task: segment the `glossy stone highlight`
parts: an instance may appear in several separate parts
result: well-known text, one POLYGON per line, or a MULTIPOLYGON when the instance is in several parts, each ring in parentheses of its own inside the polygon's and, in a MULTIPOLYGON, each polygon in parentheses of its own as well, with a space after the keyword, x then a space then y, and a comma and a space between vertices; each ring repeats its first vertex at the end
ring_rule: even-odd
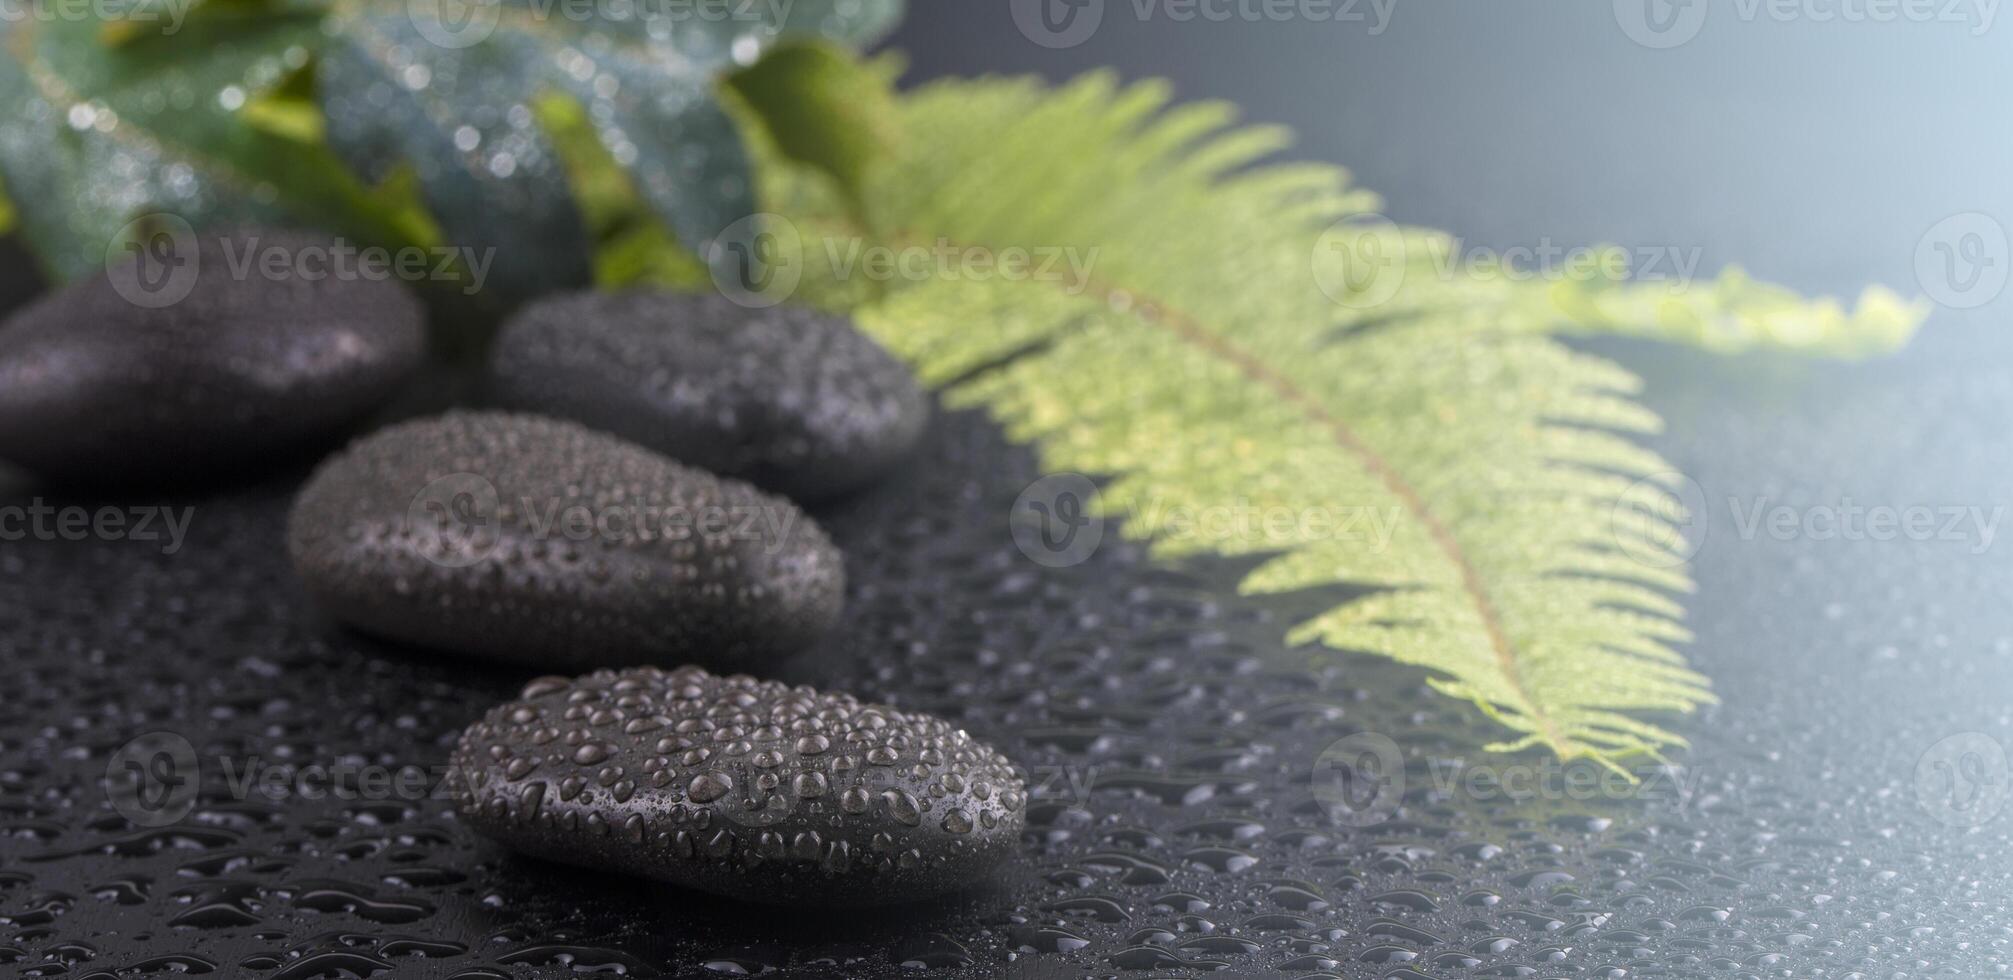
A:
POLYGON ((495 413, 456 413, 397 426, 367 437, 324 464, 302 491, 291 514, 289 544, 294 565, 310 593, 336 617, 367 631, 405 641, 548 669, 584 669, 607 665, 697 662, 736 669, 764 667, 807 646, 837 622, 844 601, 843 559, 815 523, 787 502, 566 421, 495 413))
POLYGON ((717 295, 685 295, 659 291, 570 294, 528 307, 504 329, 494 357, 490 393, 507 407, 574 419, 709 470, 739 477, 803 501, 829 498, 872 482, 911 450, 928 422, 928 402, 905 367, 844 319, 793 306, 750 310, 717 295))
POLYGON ((178 239, 172 252, 150 264, 130 259, 42 298, 0 326, 0 457, 54 478, 95 482, 204 476, 212 468, 242 465, 339 432, 385 402, 418 367, 425 351, 422 308, 399 282, 350 276, 303 276, 295 257, 329 254, 339 243, 307 233, 248 228, 178 239))
POLYGON ((1027 807, 1024 784, 1003 756, 941 719, 745 676, 718 677, 692 666, 669 671, 646 667, 532 681, 518 701, 499 706, 467 729, 454 753, 458 805, 468 825, 516 850, 555 861, 653 878, 750 902, 811 906, 870 905, 911 901, 983 884, 987 874, 1015 850, 1027 807))

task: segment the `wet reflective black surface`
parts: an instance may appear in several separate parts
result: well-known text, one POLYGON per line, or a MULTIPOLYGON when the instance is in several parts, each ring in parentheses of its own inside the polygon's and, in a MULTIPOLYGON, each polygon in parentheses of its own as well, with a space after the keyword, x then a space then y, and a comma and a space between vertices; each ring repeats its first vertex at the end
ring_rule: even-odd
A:
MULTIPOLYGON (((280 535, 295 476, 196 499, 187 543, 172 556, 158 542, 25 540, 0 543, 0 659, 7 679, 0 733, 0 962, 15 976, 188 972, 279 977, 777 973, 781 976, 1157 976, 1228 967, 1244 973, 1357 977, 1996 977, 2013 965, 2004 763, 1988 750, 2012 739, 2013 628, 2005 547, 1983 529, 2007 493, 2009 371, 1984 337, 1943 332, 1899 363, 1839 368, 1724 361, 1635 347, 1620 353, 1651 376, 1650 400, 1673 421, 1662 448, 1702 485, 1694 663, 1713 677, 1725 704, 1679 724, 1697 743, 1685 769, 1624 800, 1591 799, 1554 771, 1551 798, 1515 804, 1448 768, 1460 761, 1546 778, 1541 757, 1485 758, 1474 747, 1495 735, 1469 710, 1433 695, 1409 669, 1282 644, 1286 624, 1331 596, 1238 599, 1235 567, 1156 566, 1112 535, 1085 565, 1048 570, 1025 559, 1006 530, 1009 506, 1038 470, 973 414, 940 415, 918 460, 883 487, 819 513, 853 565, 845 635, 791 663, 784 676, 951 717, 1028 769, 1035 798, 1021 854, 1000 879, 949 901, 871 914, 793 914, 513 857, 461 827, 424 778, 356 774, 442 766, 460 729, 535 673, 389 647, 337 629, 313 611, 288 572, 280 535), (114 811, 101 784, 125 741, 158 730, 186 736, 203 770, 193 810, 168 826, 140 827, 114 811), (1313 793, 1322 749, 1359 731, 1391 736, 1409 755, 1403 807, 1338 824, 1313 793), (1809 518, 1851 506, 1932 510, 1952 523, 1911 539, 1825 531, 1809 518), (361 791, 306 799, 273 789, 334 784, 361 791)), ((13 488, 3 502, 26 507, 38 491, 13 488)))

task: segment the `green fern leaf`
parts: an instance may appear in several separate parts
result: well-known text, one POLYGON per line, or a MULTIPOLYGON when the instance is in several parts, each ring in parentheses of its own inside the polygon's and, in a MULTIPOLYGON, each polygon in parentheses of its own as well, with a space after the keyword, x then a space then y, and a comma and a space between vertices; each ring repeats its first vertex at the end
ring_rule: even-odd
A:
POLYGON ((1906 345, 1932 309, 1928 299, 1907 300, 1884 286, 1867 286, 1851 313, 1834 299, 1806 300, 1791 290, 1752 280, 1739 268, 1728 268, 1712 283, 1695 286, 1684 282, 1647 283, 1563 282, 1554 287, 1549 298, 1564 316, 1566 329, 1588 332, 1613 332, 1686 343, 1727 354, 1759 347, 1850 358, 1892 352, 1906 345))
MULTIPOLYGON (((1712 701, 1707 680, 1684 666, 1681 594, 1688 592, 1672 467, 1629 437, 1656 431, 1660 420, 1635 402, 1636 377, 1554 340, 1555 331, 1606 329, 1650 300, 1640 286, 1610 285, 1626 302, 1577 286, 1474 275, 1390 275, 1392 252, 1375 261, 1336 243, 1335 222, 1372 215, 1379 203, 1330 166, 1249 166, 1286 142, 1279 130, 1231 128, 1232 109, 1216 103, 1169 108, 1165 85, 1120 86, 1099 74, 1053 92, 1032 81, 943 82, 903 99, 901 149, 857 189, 865 222, 855 222, 844 187, 766 151, 764 199, 802 243, 799 298, 854 311, 863 326, 960 405, 989 407, 1015 438, 1037 442, 1046 467, 1111 475, 1099 507, 1167 557, 1204 553, 1261 557, 1242 589, 1267 594, 1352 582, 1371 591, 1296 626, 1292 640, 1376 653, 1432 670, 1438 690, 1473 703, 1512 733, 1492 748, 1540 747, 1605 764, 1684 743, 1657 718, 1712 701), (1086 274, 899 275, 875 280, 854 260, 864 245, 1006 259, 1022 253, 1088 256, 1086 274)), ((1892 337, 1892 325, 1868 324, 1908 308, 1876 303, 1869 313, 1812 321, 1892 337)), ((1741 319, 1749 293, 1737 286, 1702 294, 1715 317, 1741 319)), ((1811 314, 1767 293, 1768 321, 1811 314)), ((1389 230, 1415 246, 1431 243, 1434 232, 1389 230)), ((1676 335, 1674 313, 1646 328, 1676 335)), ((1397 252, 1401 271, 1427 253, 1397 252)))

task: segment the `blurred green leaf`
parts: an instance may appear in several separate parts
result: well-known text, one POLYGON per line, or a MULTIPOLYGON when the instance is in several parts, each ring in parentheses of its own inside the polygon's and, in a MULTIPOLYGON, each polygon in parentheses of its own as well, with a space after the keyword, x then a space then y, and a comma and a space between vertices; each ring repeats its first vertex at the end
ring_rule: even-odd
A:
POLYGON ((537 101, 538 118, 563 162, 593 240, 594 282, 607 289, 647 283, 689 290, 702 287, 710 280, 707 266, 681 244, 668 225, 644 204, 626 173, 597 138, 581 104, 563 93, 550 93, 537 101))
POLYGON ((398 245, 420 241, 431 227, 413 194, 414 185, 391 174, 370 186, 358 180, 325 146, 254 124, 244 110, 261 99, 284 96, 284 83, 310 65, 312 47, 321 40, 319 14, 303 11, 252 17, 191 17, 172 35, 163 32, 106 45, 100 24, 87 21, 24 21, 8 27, 0 68, 0 92, 16 110, 0 124, 0 176, 13 190, 21 229, 44 264, 61 279, 97 269, 125 224, 151 213, 172 213, 194 224, 239 221, 307 224, 373 244, 398 245))
POLYGON ((732 75, 729 84, 783 155, 829 173, 856 204, 871 167, 890 156, 900 143, 900 117, 891 74, 875 63, 860 61, 826 44, 798 44, 779 48, 754 66, 732 75))
POLYGON ((589 230, 569 192, 563 159, 536 122, 536 102, 548 93, 561 92, 581 103, 591 130, 652 212, 669 224, 688 249, 703 253, 715 236, 754 210, 749 165, 737 131, 715 98, 718 78, 780 43, 817 37, 854 45, 873 40, 894 24, 901 0, 802 0, 786 5, 726 5, 719 15, 626 4, 567 5, 520 0, 362 0, 341 5, 331 24, 338 40, 329 50, 323 88, 331 145, 363 173, 376 176, 401 159, 416 164, 428 203, 452 241, 495 248, 496 282, 526 295, 587 283, 591 266, 589 230))
POLYGON ((581 120, 645 206, 696 254, 753 208, 748 157, 719 99, 720 78, 777 46, 810 40, 863 45, 884 33, 900 14, 901 0, 798 0, 790 4, 677 8, 516 0, 202 0, 183 12, 166 0, 112 0, 109 19, 0 24, 0 94, 11 108, 0 124, 0 176, 16 191, 20 226, 51 272, 63 279, 92 270, 128 221, 166 211, 197 224, 243 220, 303 224, 387 246, 438 241, 492 251, 492 283, 505 302, 587 282, 595 244, 572 192, 565 162, 541 127, 535 103, 548 92, 565 93, 582 107, 581 120))
POLYGON ((1866 287, 1851 310, 1832 297, 1809 299, 1786 287, 1752 279, 1739 267, 1729 267, 1714 279, 1696 283, 1682 280, 1654 281, 1560 280, 1546 297, 1562 316, 1565 329, 1586 333, 1611 333, 1685 344, 1724 354, 1766 349, 1849 359, 1889 353, 1904 347, 1923 324, 1933 305, 1925 298, 1907 299, 1890 289, 1876 285, 1866 287))

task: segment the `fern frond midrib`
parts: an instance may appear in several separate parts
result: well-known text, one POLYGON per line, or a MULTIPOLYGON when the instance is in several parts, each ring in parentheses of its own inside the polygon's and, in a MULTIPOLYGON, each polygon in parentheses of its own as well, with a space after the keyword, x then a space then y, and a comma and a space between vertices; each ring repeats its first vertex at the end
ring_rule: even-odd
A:
MULTIPOLYGON (((1581 755, 1580 746, 1562 736, 1551 719, 1530 696, 1516 652, 1503 628, 1501 619, 1479 572, 1449 527, 1384 456, 1362 441, 1348 424, 1302 386, 1185 313, 1147 292, 1092 279, 1086 292, 1105 297, 1125 296, 1139 321, 1159 326, 1170 336, 1207 355, 1228 364, 1252 382, 1266 388, 1331 435, 1338 446, 1359 460, 1428 532, 1437 547, 1459 572, 1463 591, 1475 607, 1503 676, 1520 702, 1519 712, 1540 730, 1533 735, 1563 758, 1581 755)), ((997 251, 993 246, 951 241, 951 246, 991 254, 997 251)), ((910 246, 921 240, 908 229, 888 237, 910 246)))

